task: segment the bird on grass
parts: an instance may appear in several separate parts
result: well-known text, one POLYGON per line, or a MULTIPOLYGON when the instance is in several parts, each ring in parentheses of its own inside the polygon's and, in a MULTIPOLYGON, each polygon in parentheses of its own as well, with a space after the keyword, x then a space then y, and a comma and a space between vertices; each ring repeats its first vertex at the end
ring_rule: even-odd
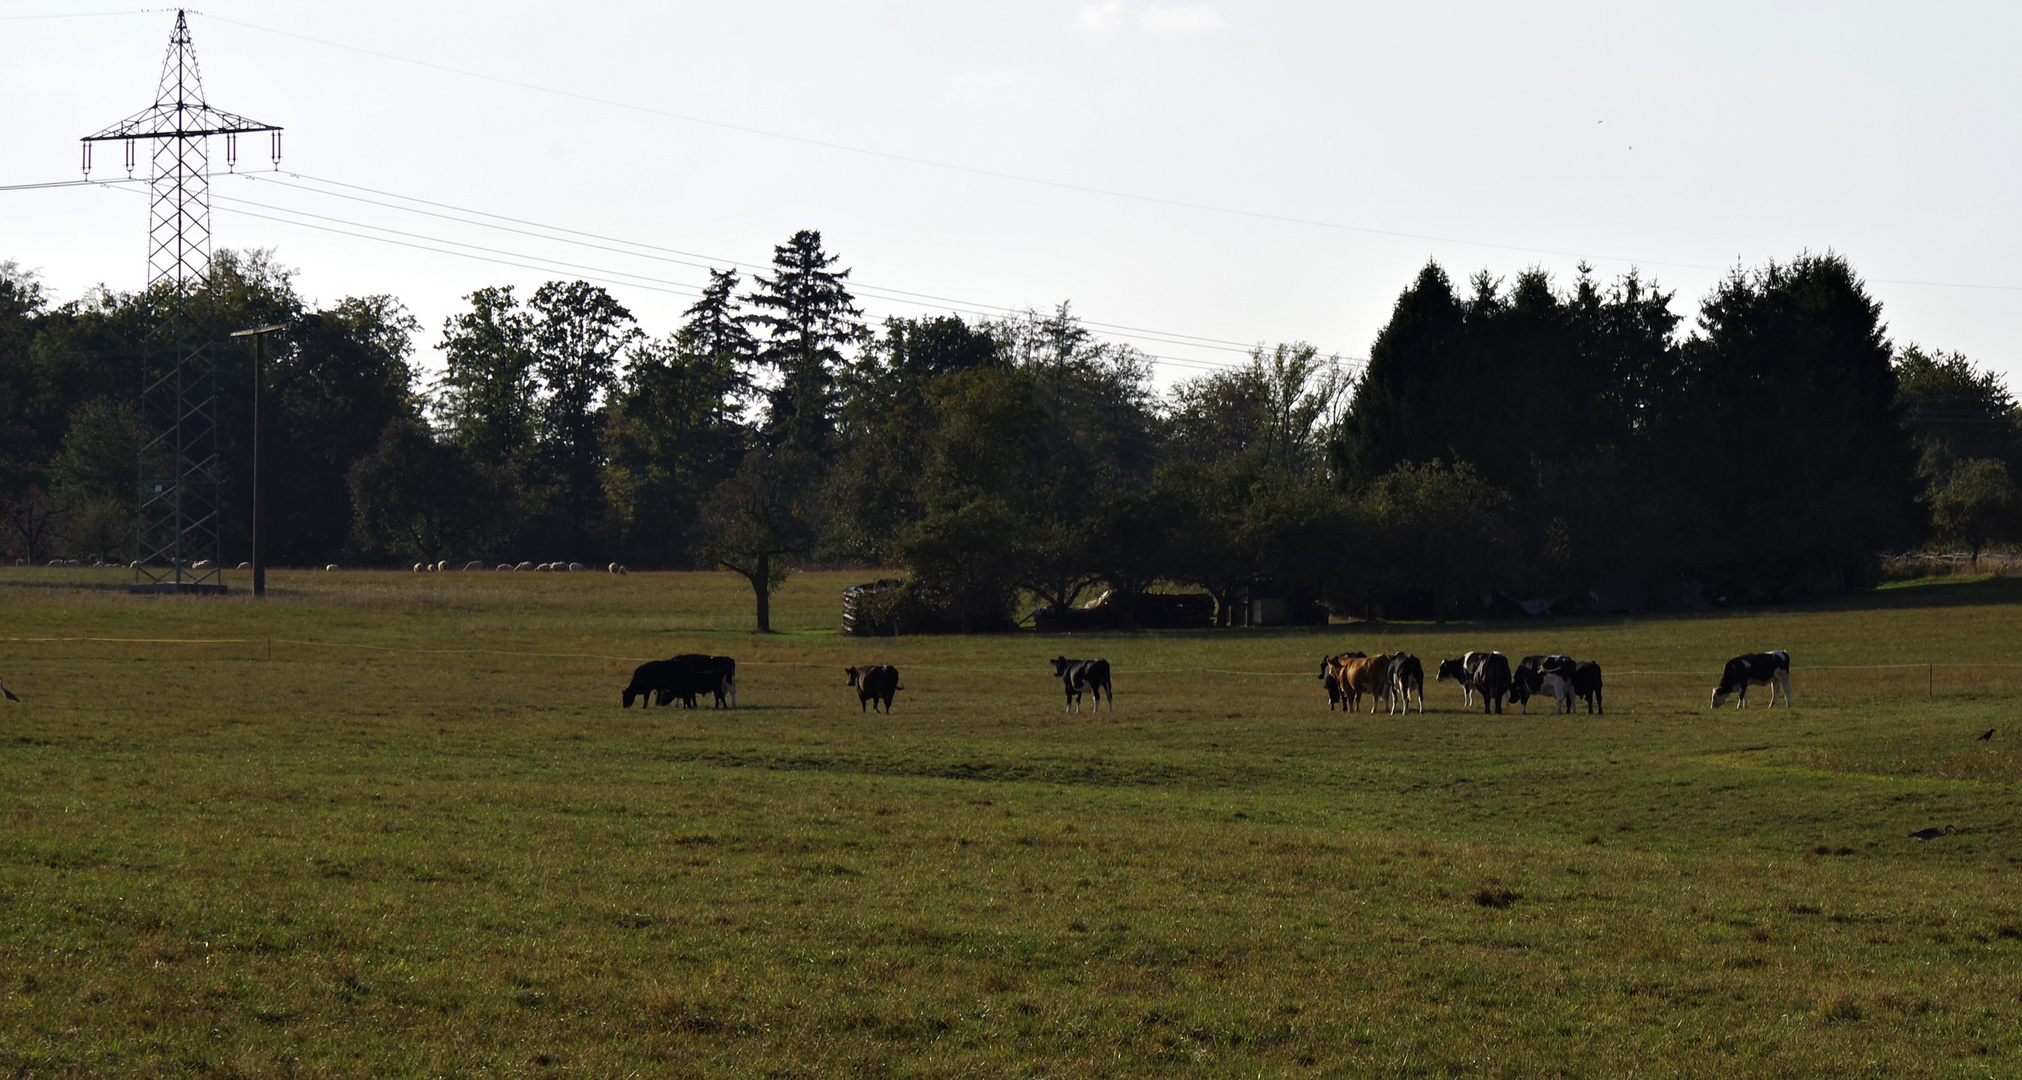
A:
POLYGON ((1997 729, 1989 729, 1985 732, 1977 737, 1975 741, 1989 741, 1995 733, 1997 729))
POLYGON ((0 680, 0 694, 4 694, 7 701, 20 702, 21 699, 4 685, 4 680, 0 680))
POLYGON ((1929 827, 1907 834, 1912 838, 1927 842, 1938 837, 1948 835, 1953 832, 1953 826, 1948 823, 1942 830, 1936 827, 1929 827))

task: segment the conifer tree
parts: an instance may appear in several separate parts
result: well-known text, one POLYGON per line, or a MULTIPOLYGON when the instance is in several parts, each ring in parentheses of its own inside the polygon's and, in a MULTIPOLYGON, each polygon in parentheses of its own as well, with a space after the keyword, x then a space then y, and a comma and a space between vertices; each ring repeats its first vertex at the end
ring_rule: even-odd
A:
POLYGON ((768 444, 796 455, 810 455, 826 461, 835 424, 837 376, 845 361, 843 350, 860 339, 864 329, 846 281, 850 270, 831 270, 840 257, 823 252, 821 233, 803 229, 775 248, 773 276, 756 276, 757 288, 747 299, 759 311, 747 318, 766 332, 757 354, 758 363, 772 370, 773 382, 766 390, 767 408, 762 431, 768 444))

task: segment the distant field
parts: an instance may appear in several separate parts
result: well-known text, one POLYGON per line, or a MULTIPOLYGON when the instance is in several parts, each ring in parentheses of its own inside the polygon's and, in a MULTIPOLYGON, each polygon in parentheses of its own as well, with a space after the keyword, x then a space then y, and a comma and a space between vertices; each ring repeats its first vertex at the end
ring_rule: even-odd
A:
POLYGON ((0 568, 0 675, 25 701, 0 710, 0 1074, 16 1076, 1681 1076, 2022 1076, 2022 838, 2015 796, 2022 742, 2022 578, 1913 583, 1835 604, 1689 616, 1286 630, 852 640, 833 637, 841 588, 868 574, 801 574, 774 600, 779 636, 751 636, 749 589, 730 575, 277 573, 269 600, 129 597, 118 571, 0 568), (1426 716, 1332 714, 1309 670, 1344 648, 1453 656, 1471 647, 1592 657, 1609 672, 1606 716, 1483 716, 1437 685, 1426 716), (617 701, 633 661, 690 650, 738 657, 742 709, 627 711, 617 701), (1710 712, 1706 695, 1727 656, 1770 647, 1794 653, 1798 708, 1710 712), (1066 716, 1047 658, 1106 655, 1116 670, 1117 712, 1066 716), (840 668, 865 661, 899 664, 905 686, 892 717, 861 714, 840 668), (1926 845, 1904 835, 1932 823, 1958 831, 1926 845))

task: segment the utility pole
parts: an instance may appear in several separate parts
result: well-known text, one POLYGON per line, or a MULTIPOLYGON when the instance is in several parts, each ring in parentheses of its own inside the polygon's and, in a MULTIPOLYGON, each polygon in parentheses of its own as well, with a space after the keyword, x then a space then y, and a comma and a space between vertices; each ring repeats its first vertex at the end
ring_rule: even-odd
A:
POLYGON ((263 459, 264 447, 264 343, 268 335, 286 329, 285 324, 274 324, 233 332, 232 338, 251 337, 253 346, 252 524, 252 557, 253 593, 256 598, 264 598, 266 562, 263 459))
POLYGON ((281 128, 210 107, 206 102, 184 11, 178 11, 154 105, 83 140, 82 165, 88 179, 96 142, 123 142, 125 171, 132 176, 141 140, 151 143, 148 299, 159 312, 143 360, 141 419, 147 431, 138 461, 137 573, 131 592, 225 592, 220 556, 222 476, 217 446, 215 362, 207 341, 211 328, 192 326, 189 298, 206 283, 210 269, 209 136, 224 136, 227 168, 236 170, 239 135, 267 132, 274 166, 279 166, 281 128))

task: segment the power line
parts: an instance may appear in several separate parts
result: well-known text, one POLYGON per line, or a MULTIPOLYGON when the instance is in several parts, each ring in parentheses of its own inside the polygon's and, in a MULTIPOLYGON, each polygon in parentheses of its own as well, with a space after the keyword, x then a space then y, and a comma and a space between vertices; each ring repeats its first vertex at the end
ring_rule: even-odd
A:
MULTIPOLYGON (((699 287, 642 274, 494 248, 335 217, 227 196, 217 196, 217 201, 253 207, 283 214, 292 214, 439 244, 453 245, 491 254, 547 263, 551 266, 637 280, 647 283, 638 287, 672 286, 672 290, 661 288, 656 291, 674 291, 690 295, 699 293, 699 287)), ((1016 315, 1022 313, 1022 309, 993 305, 851 282, 858 290, 861 298, 882 300, 932 309, 946 309, 983 318, 997 318, 1007 314, 1016 315), (895 293, 888 296, 881 293, 895 293)), ((1124 332, 1123 336, 1164 344, 1249 354, 1254 347, 1202 336, 1124 326, 1079 319, 1083 326, 1124 332)), ((637 253, 603 245, 583 244, 596 249, 632 257, 652 258, 671 263, 699 268, 710 268, 708 264, 637 253)), ((1206 370, 1225 370, 1228 365, 1149 354, 1162 362, 1183 364, 1206 370)), ((315 194, 331 194, 347 198, 351 197, 272 180, 257 174, 241 174, 253 179, 315 194)), ((509 219, 538 228, 549 228, 619 243, 639 243, 548 226, 523 219, 509 219)), ((501 228, 490 224, 424 211, 412 211, 454 222, 484 228, 501 228)), ((577 241, 564 240, 521 229, 502 229, 509 232, 547 241, 582 244, 577 241)), ((236 213, 259 218, 309 226, 305 223, 276 218, 246 210, 232 209, 236 213)), ((731 260, 718 260, 742 267, 765 269, 764 265, 731 260)), ((397 209, 409 209, 371 200, 358 200, 371 204, 397 209)), ((489 216, 486 212, 451 206, 460 212, 489 216)), ((408 198, 396 193, 374 191, 390 198, 408 198)), ((342 183, 304 176, 300 178, 317 182, 342 183)), ((524 263, 507 263, 527 268, 524 263)), ((375 237, 358 236, 364 239, 380 239, 375 237)), ((325 231, 343 232, 326 227, 325 231)), ((436 251, 443 254, 460 253, 436 251)), ((353 233, 342 233, 346 235, 359 236, 353 233)), ((650 248, 656 246, 639 244, 650 248)), ((433 251, 438 249, 422 248, 433 251)))
POLYGON ((164 9, 157 9, 152 12, 146 9, 129 9, 116 11, 80 12, 0 16, 0 21, 15 21, 116 16, 156 13, 164 9))
MULTIPOLYGON (((752 271, 770 270, 770 264, 714 256, 544 223, 304 174, 289 172, 290 177, 444 209, 612 244, 619 244, 683 258, 670 258, 593 244, 583 246, 644 258, 656 258, 681 265, 711 268, 726 266, 752 271)), ((1216 338, 1083 319, 1084 326, 1151 336, 1168 344, 1220 346, 1247 354, 1256 345, 1216 338)), ((450 215, 274 180, 270 174, 248 173, 245 178, 293 189, 452 221, 483 228, 503 228, 450 215)), ((924 293, 852 280, 853 288, 982 309, 1017 315, 1024 309, 924 293)), ((514 229, 503 229, 555 242, 582 243, 577 241, 514 229)))
MULTIPOLYGON (((297 214, 365 229, 371 229, 429 241, 424 244, 366 233, 229 206, 219 207, 224 212, 348 237, 544 273, 566 270, 587 281, 672 295, 693 296, 701 294, 701 288, 682 283, 619 271, 490 248, 321 215, 275 207, 219 195, 216 201, 255 206, 285 214, 297 214), (468 252, 429 246, 433 243, 450 244, 475 249, 468 252)), ((1148 361, 1204 372, 1228 371, 1239 365, 1139 351, 1148 361)), ((961 313, 986 318, 994 317, 991 312, 956 309, 961 313)), ((923 302, 889 298, 874 298, 926 306, 923 302)), ((1359 365, 1352 362, 1346 365, 1351 371, 1359 365)))

